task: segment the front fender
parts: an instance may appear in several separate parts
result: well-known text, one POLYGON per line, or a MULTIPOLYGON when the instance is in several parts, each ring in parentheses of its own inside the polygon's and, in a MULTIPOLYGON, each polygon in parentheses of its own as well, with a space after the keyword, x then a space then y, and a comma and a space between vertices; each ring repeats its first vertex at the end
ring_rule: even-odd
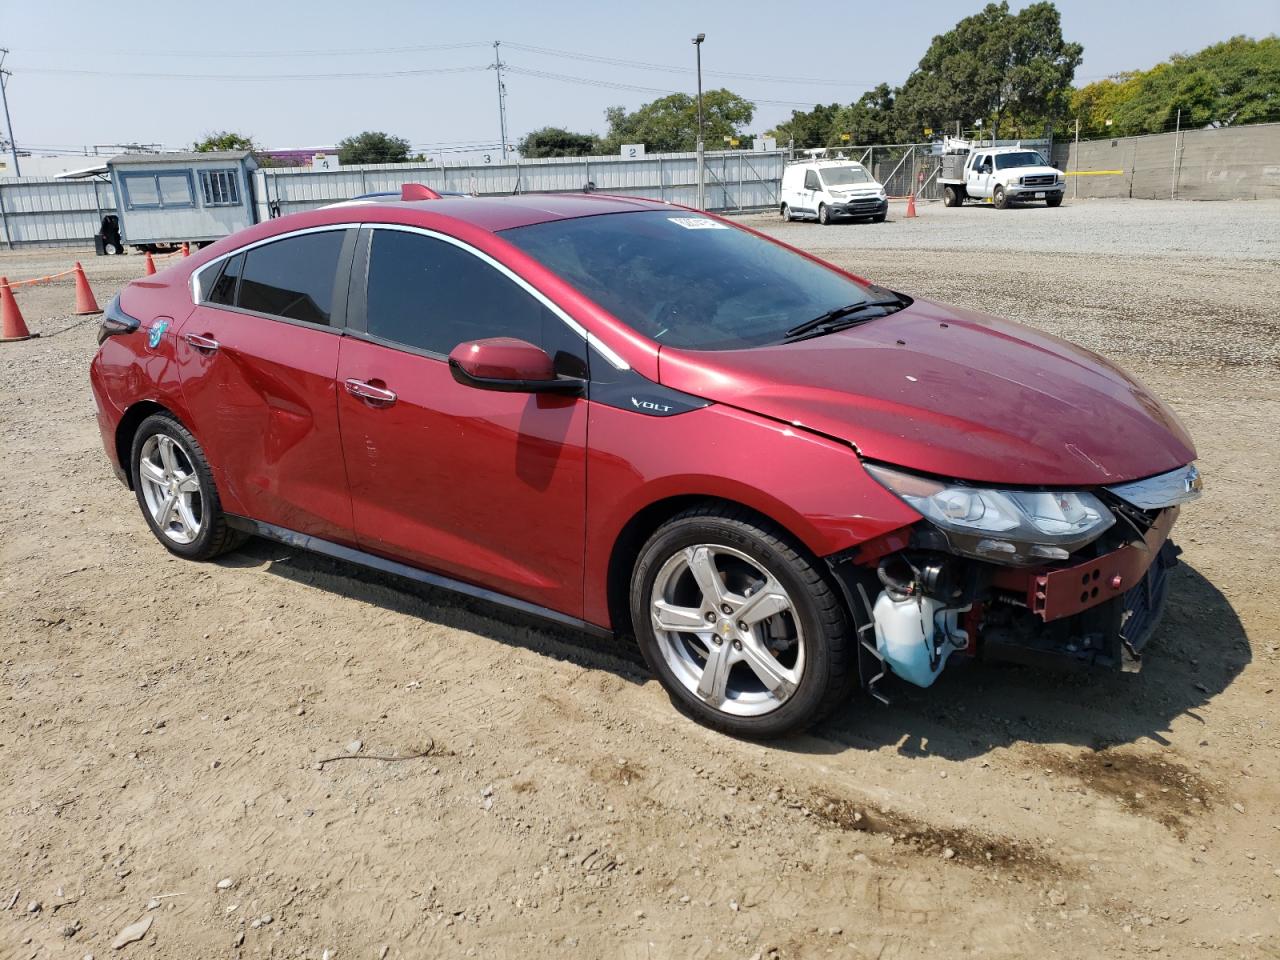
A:
POLYGON ((867 475, 850 445, 724 405, 712 405, 675 416, 656 417, 593 403, 588 427, 587 518, 585 620, 608 626, 608 571, 614 546, 631 520, 651 505, 674 498, 703 497, 731 501, 750 508, 783 526, 817 556, 831 555, 918 520, 918 515, 867 475))

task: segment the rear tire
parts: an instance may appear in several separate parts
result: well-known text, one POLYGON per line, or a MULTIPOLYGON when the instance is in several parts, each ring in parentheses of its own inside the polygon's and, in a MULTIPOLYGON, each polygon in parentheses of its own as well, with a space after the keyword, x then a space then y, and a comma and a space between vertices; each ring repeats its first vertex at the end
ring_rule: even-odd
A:
POLYGON ((1008 206, 1008 199, 1005 191, 1003 187, 997 185, 994 189, 993 194, 993 204, 995 208, 1003 210, 1008 206))
POLYGON ((822 226, 830 225, 831 221, 829 209, 826 204, 820 204, 818 211, 818 221, 822 226))
POLYGON ((947 186, 944 190, 943 201, 945 207, 956 207, 962 204, 963 198, 953 186, 947 186))
POLYGON ((642 654, 677 708, 702 724, 735 736, 763 739, 785 735, 810 726, 844 702, 849 697, 853 641, 841 600, 815 560, 784 531, 742 508, 708 505, 683 511, 659 528, 641 550, 633 571, 630 595, 632 621, 642 654))
POLYGON ((145 520, 158 540, 172 553, 190 560, 207 560, 238 547, 248 536, 228 526, 208 462, 198 441, 175 417, 166 412, 152 415, 140 424, 131 444, 130 468, 134 491, 145 520))

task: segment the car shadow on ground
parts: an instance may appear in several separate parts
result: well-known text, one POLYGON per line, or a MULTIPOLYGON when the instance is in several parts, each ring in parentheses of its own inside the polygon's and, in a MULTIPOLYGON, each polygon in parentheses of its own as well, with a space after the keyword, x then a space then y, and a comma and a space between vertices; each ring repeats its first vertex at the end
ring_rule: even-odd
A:
MULTIPOLYGON (((1183 715, 1199 721, 1198 709, 1226 689, 1252 658, 1244 628, 1229 602, 1211 582, 1185 562, 1173 569, 1169 603, 1163 622, 1146 649, 1141 673, 1058 673, 1029 667, 961 661, 950 664, 931 688, 921 689, 891 678, 882 686, 893 702, 886 708, 863 693, 807 734, 770 742, 772 747, 788 752, 830 754, 895 746, 900 755, 966 760, 1020 742, 1101 750, 1146 739, 1166 745, 1171 724, 1183 715)), ((492 603, 256 538, 237 551, 216 561, 226 567, 256 568, 332 594, 572 662, 584 668, 608 671, 639 685, 652 678, 632 639, 609 640, 565 627, 492 603)))
POLYGON ((253 538, 241 548, 214 561, 222 566, 233 568, 260 568, 270 573, 311 587, 435 624, 466 631, 592 669, 607 670, 628 681, 642 685, 651 678, 634 641, 609 639, 547 621, 535 616, 494 603, 262 539, 253 538))
MULTIPOLYGON (((783 744, 787 749, 810 753, 838 753, 848 749, 875 749, 893 745, 903 756, 937 756, 961 761, 1018 743, 1070 746, 1101 750, 1146 739, 1168 746, 1171 725, 1182 716, 1203 723, 1198 710, 1229 686, 1253 657, 1240 620, 1224 595, 1197 570, 1184 562, 1173 570, 1169 603, 1162 623, 1144 651, 1143 669, 1137 675, 1106 672, 1070 674, 1012 665, 966 662, 947 667, 932 688, 921 689, 894 679, 884 686, 893 703, 887 708, 862 695, 810 733, 783 744)), ((1194 748, 1203 737, 1195 739, 1178 745, 1194 748)))

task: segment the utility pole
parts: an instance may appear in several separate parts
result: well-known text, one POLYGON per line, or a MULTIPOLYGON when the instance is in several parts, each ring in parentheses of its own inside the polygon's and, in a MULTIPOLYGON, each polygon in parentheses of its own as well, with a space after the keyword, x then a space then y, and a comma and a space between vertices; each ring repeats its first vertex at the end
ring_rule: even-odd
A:
POLYGON ((697 166, 697 209, 705 209, 705 153, 703 119, 702 88, 701 61, 700 54, 701 46, 705 39, 705 33, 700 33, 691 41, 695 45, 697 68, 697 123, 698 127, 696 144, 697 166))
POLYGON ((1075 171, 1076 175, 1073 180, 1073 201, 1077 198, 1078 193, 1079 169, 1079 163, 1080 159, 1079 150, 1079 141, 1080 121, 1078 116, 1075 120, 1075 171))
POLYGON ((14 175, 21 177, 17 149, 7 102, 7 86, 8 78, 12 76, 11 72, 2 68, 4 59, 10 51, 6 48, 0 48, 0 99, 3 103, 5 121, 14 167, 14 175))
POLYGON ((507 160, 507 128, 505 106, 505 88, 502 78, 502 70, 505 65, 501 62, 499 54, 500 41, 494 41, 493 45, 495 50, 495 62, 492 68, 496 70, 500 122, 501 146, 501 153, 503 160, 507 160))

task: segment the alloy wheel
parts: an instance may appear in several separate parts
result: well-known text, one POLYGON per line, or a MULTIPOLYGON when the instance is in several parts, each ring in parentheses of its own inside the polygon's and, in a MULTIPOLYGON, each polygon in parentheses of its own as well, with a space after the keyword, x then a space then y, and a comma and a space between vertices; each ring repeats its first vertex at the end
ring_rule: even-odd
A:
POLYGON ((164 433, 157 433, 145 440, 139 455, 138 474, 146 507, 157 529, 168 539, 177 544, 190 544, 199 536, 204 518, 204 503, 200 481, 190 456, 176 439, 164 433))
POLYGON ((657 644, 665 662, 679 682, 710 707, 735 716, 759 716, 776 710, 796 692, 805 666, 805 639, 792 598, 775 576, 747 554, 722 545, 700 544, 683 548, 665 562, 655 577, 650 599, 652 623, 657 644))

